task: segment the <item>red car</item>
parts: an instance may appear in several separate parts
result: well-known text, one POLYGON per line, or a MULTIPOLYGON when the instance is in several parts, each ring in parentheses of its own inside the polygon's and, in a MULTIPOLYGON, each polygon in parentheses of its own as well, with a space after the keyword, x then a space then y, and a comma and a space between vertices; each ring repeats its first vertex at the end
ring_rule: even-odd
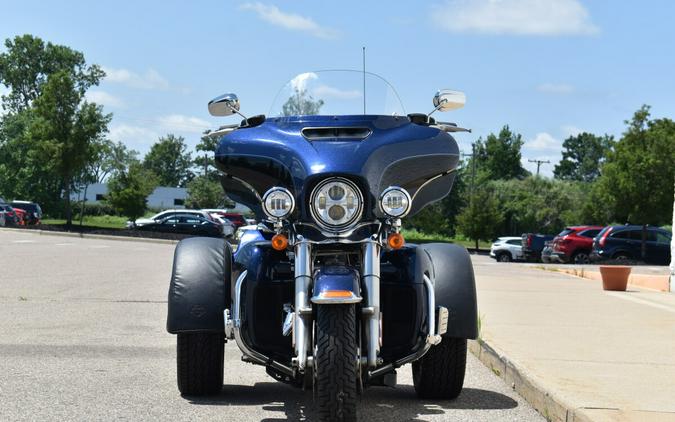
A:
POLYGON ((593 239, 603 228, 603 226, 573 226, 566 228, 553 239, 552 244, 552 252, 551 257, 564 263, 585 264, 590 263, 590 255, 593 248, 593 239))

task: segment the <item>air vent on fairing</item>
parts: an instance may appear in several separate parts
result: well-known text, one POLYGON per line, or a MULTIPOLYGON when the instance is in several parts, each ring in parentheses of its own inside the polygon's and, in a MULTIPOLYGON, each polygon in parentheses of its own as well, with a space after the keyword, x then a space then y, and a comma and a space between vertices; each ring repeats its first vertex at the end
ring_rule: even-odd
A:
POLYGON ((372 132, 371 128, 363 127, 309 127, 302 129, 302 136, 311 141, 318 141, 325 140, 323 141, 338 140, 349 140, 358 141, 367 138, 372 132))

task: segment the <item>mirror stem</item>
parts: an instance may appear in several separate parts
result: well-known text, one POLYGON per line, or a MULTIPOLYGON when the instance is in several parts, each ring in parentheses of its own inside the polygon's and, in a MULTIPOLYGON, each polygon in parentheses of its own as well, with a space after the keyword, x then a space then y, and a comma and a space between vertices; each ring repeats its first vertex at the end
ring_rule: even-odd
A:
POLYGON ((446 100, 444 100, 440 102, 431 112, 427 114, 427 119, 435 112, 439 109, 440 109, 442 105, 446 102, 448 101, 446 100))

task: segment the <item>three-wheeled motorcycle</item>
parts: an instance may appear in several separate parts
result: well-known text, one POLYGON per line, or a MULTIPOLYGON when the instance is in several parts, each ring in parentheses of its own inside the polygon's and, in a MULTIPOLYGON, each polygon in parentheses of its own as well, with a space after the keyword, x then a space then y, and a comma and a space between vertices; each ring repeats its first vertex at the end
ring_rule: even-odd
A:
POLYGON ((221 139, 214 157, 226 195, 251 209, 261 224, 241 236, 235 252, 225 239, 193 238, 182 240, 176 247, 169 292, 167 331, 177 335, 177 375, 179 391, 185 395, 204 395, 222 391, 225 342, 235 341, 244 361, 260 365, 276 380, 313 391, 319 417, 327 421, 355 421, 357 397, 369 385, 396 385, 396 369, 411 362, 416 394, 424 399, 452 399, 460 394, 464 379, 468 339, 477 337, 477 312, 475 282, 470 258, 465 248, 446 243, 405 244, 400 221, 450 193, 459 161, 458 145, 450 133, 466 131, 455 124, 436 121, 430 113, 460 108, 466 100, 462 92, 441 90, 433 98, 434 110, 428 114, 405 114, 395 90, 384 79, 372 73, 353 71, 324 71, 299 74, 280 91, 270 114, 244 117, 236 94, 226 94, 209 101, 208 110, 215 116, 241 115, 241 124, 222 127, 212 134, 221 139))

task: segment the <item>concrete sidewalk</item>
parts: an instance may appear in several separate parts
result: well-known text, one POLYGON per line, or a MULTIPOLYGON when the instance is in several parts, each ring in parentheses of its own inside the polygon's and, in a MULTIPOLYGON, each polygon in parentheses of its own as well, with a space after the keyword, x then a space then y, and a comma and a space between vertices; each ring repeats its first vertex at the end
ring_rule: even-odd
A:
POLYGON ((473 344, 472 350, 489 366, 517 390, 545 416, 552 420, 634 421, 675 421, 675 294, 640 290, 630 286, 628 292, 604 292, 599 282, 529 267, 521 264, 500 264, 481 256, 473 256, 482 326, 481 337, 486 345, 473 344))

